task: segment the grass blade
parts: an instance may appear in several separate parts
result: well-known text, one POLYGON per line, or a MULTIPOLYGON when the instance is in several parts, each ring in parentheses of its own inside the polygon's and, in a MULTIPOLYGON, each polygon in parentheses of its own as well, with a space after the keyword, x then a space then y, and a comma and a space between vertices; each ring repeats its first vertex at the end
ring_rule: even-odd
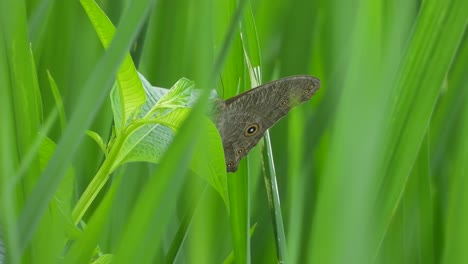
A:
POLYGON ((268 197, 271 216, 272 221, 273 225, 273 231, 275 239, 275 244, 277 252, 277 259, 278 263, 284 263, 288 259, 287 252, 286 239, 283 222, 280 201, 279 193, 275 168, 269 133, 270 132, 266 131, 265 136, 265 145, 266 147, 264 151, 265 155, 263 159, 269 161, 264 172, 265 187, 267 190, 268 197))

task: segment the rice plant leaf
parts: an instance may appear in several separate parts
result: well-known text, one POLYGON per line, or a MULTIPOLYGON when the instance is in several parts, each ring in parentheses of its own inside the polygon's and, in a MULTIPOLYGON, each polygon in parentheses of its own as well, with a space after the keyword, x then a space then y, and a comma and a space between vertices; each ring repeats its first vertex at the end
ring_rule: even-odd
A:
MULTIPOLYGON (((71 217, 71 206, 73 197, 74 181, 74 170, 70 167, 67 172, 55 193, 54 197, 49 205, 49 210, 42 219, 38 229, 33 239, 33 243, 38 247, 33 249, 35 261, 47 263, 56 261, 56 256, 61 254, 69 235, 76 232, 76 227, 72 224, 71 217), (48 241, 48 247, 41 247, 41 241, 48 241)), ((45 137, 42 142, 39 151, 39 161, 41 170, 43 170, 47 165, 56 147, 55 143, 50 139, 45 137)))
MULTIPOLYGON (((248 5, 248 1, 220 1, 218 9, 230 11, 229 16, 223 15, 218 19, 217 32, 222 33, 223 41, 222 45, 219 51, 221 63, 224 56, 226 61, 221 75, 224 98, 228 98, 242 92, 247 88, 251 87, 245 65, 244 56, 244 52, 239 32, 239 27, 243 20, 245 9, 248 5)), ((228 177, 229 209, 229 214, 234 260, 237 263, 249 263, 251 257, 250 252, 250 243, 249 230, 250 226, 249 179, 246 158, 240 162, 238 171, 228 177)), ((215 69, 219 69, 219 65, 215 65, 215 69)))
MULTIPOLYGON (((234 262, 234 254, 232 251, 226 258, 223 262, 225 264, 235 263, 234 262)), ((249 232, 250 237, 252 237, 254 233, 257 226, 257 223, 255 223, 250 229, 250 234, 249 232)))
POLYGON ((277 177, 275 168, 270 136, 268 130, 265 134, 265 143, 264 156, 263 160, 268 164, 265 165, 264 174, 265 186, 266 186, 271 218, 273 226, 275 240, 276 252, 277 259, 278 263, 283 263, 288 259, 285 233, 283 221, 283 216, 280 204, 280 198, 278 186, 277 181, 277 177))
POLYGON ((220 76, 221 82, 219 86, 222 89, 220 93, 226 99, 232 97, 241 92, 244 91, 244 86, 249 88, 249 85, 244 83, 249 79, 246 78, 244 61, 242 60, 243 56, 242 44, 240 40, 238 28, 242 18, 236 18, 240 21, 233 21, 235 18, 233 13, 236 11, 236 8, 242 8, 243 3, 241 2, 231 0, 229 1, 215 1, 216 10, 225 11, 216 13, 219 17, 215 26, 215 37, 218 44, 215 46, 220 48, 220 52, 224 52, 223 56, 226 57, 225 65, 222 69, 220 76), (231 30, 232 24, 234 22, 236 31, 231 33, 234 40, 228 44, 232 45, 229 50, 223 46, 227 44, 221 42, 225 40, 225 34, 226 30, 231 30), (224 12, 229 12, 230 16, 226 16, 224 12))
POLYGON ((62 129, 63 131, 66 125, 66 116, 62 98, 56 83, 51 74, 49 70, 47 70, 47 75, 52 93, 55 100, 55 103, 58 110, 60 123, 62 129))
MULTIPOLYGON (((239 167, 238 171, 228 177, 228 188, 230 209, 229 214, 231 231, 233 238, 233 250, 235 263, 247 263, 250 258, 250 238, 248 234, 248 228, 250 224, 250 212, 249 191, 250 190, 249 181, 247 172, 248 168, 244 165, 239 167)), ((244 162, 245 165, 245 161, 240 161, 244 162)))
POLYGON ((410 263, 425 263, 430 264, 435 263, 434 246, 434 234, 435 224, 432 217, 434 213, 434 207, 432 191, 434 187, 431 182, 431 178, 429 158, 429 146, 427 138, 420 151, 417 162, 413 168, 409 179, 408 184, 402 199, 402 204, 394 214, 386 235, 375 262, 377 263, 402 262, 408 261, 410 263))
POLYGON ((4 262, 5 256, 5 252, 3 240, 1 233, 2 233, 0 229, 0 264, 3 264, 4 262))
MULTIPOLYGON (((447 215, 443 229, 445 234, 444 238, 445 244, 441 263, 447 264, 452 263, 464 263, 468 261, 468 254, 464 246, 468 241, 468 228, 466 224, 468 220, 468 192, 466 192, 466 186, 468 186, 468 124, 468 106, 466 102, 463 106, 461 115, 458 124, 459 130, 457 134, 458 139, 457 143, 454 147, 454 152, 452 168, 450 174, 450 180, 448 190, 448 202, 447 215)), ((466 81, 460 88, 467 89, 466 81)), ((467 79, 465 74, 465 80, 467 79)), ((465 102, 467 98, 465 96, 465 102)))
POLYGON ((468 217, 468 203, 466 190, 468 175, 468 141, 467 137, 468 129, 468 107, 466 103, 468 99, 468 76, 465 71, 468 66, 468 38, 466 32, 461 44, 453 66, 447 78, 441 99, 434 120, 431 124, 431 132, 433 148, 432 162, 438 166, 433 166, 437 182, 442 185, 436 197, 444 197, 446 201, 443 216, 444 222, 437 231, 444 234, 442 243, 436 240, 434 244, 436 248, 443 247, 441 255, 441 263, 463 263, 468 261, 468 254, 463 245, 467 243, 468 231, 466 224, 468 217))
MULTIPOLYGON (((120 107, 122 113, 120 123, 115 123, 124 126, 128 120, 141 106, 145 101, 145 93, 137 72, 129 53, 127 54, 119 69, 116 77, 119 90, 120 102, 119 109, 120 107)), ((80 1, 90 20, 104 47, 107 49, 115 34, 115 28, 110 20, 94 1, 95 0, 82 0, 80 1)), ((120 126, 116 126, 117 135, 120 131, 120 126)))
MULTIPOLYGON (((377 211, 381 212, 383 217, 390 220, 394 211, 398 206, 409 177, 411 169, 414 164, 432 116, 441 88, 450 65, 462 38, 467 24, 468 10, 468 2, 460 0, 445 2, 424 2, 421 7, 421 14, 415 26, 414 34, 408 48, 407 55, 404 60, 394 94, 395 102, 390 118, 392 128, 389 134, 389 151, 385 165, 386 176, 385 181, 381 186, 375 206, 377 211), (446 25, 451 25, 450 30, 446 30, 446 25), (434 74, 427 75, 427 71, 434 74)), ((383 224, 387 222, 382 219, 379 223, 383 224)), ((380 231, 385 230, 382 225, 380 231)))
POLYGON ((258 34, 256 26, 252 9, 251 3, 249 2, 244 15, 241 25, 241 31, 240 35, 242 44, 242 48, 244 52, 244 59, 247 64, 247 68, 249 72, 251 87, 255 87, 259 86, 262 82, 261 67, 261 59, 258 41, 258 34))
MULTIPOLYGON (((3 89, 0 89, 0 144, 2 147, 0 150, 0 236, 2 252, 9 250, 8 259, 3 252, 2 258, 6 261, 15 262, 19 262, 20 257, 18 253, 20 245, 18 234, 18 228, 17 224, 15 194, 11 187, 12 183, 12 179, 9 175, 14 175, 17 170, 18 162, 11 157, 18 155, 18 146, 15 141, 17 134, 15 134, 15 117, 13 107, 14 101, 11 89, 12 89, 11 82, 9 77, 10 71, 8 63, 0 63, 0 85, 3 89)), ((7 58, 6 43, 4 34, 0 34, 0 61, 5 62, 7 58)))
MULTIPOLYGON (((71 204, 73 196, 74 172, 71 166, 67 172, 56 193, 55 198, 55 202, 59 202, 63 206, 60 206, 64 212, 71 212, 71 204)), ((39 152, 39 160, 41 169, 45 169, 52 155, 55 150, 56 145, 49 137, 45 137, 40 147, 39 152)))

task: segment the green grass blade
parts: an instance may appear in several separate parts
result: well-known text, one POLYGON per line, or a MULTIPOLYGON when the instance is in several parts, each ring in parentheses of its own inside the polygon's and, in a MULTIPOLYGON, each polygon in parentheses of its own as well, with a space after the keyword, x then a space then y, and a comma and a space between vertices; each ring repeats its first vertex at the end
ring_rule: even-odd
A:
POLYGON ((62 131, 65 129, 66 125, 66 118, 65 111, 62 98, 56 83, 49 71, 47 71, 47 75, 50 85, 51 90, 55 100, 55 102, 59 116, 60 124, 62 131))
POLYGON ((275 244, 277 252, 277 259, 278 263, 284 263, 288 258, 287 253, 286 238, 284 228, 280 203, 280 196, 277 181, 277 177, 274 164, 274 160, 270 140, 269 132, 266 130, 265 137, 265 142, 264 159, 262 160, 268 161, 264 172, 265 186, 267 190, 269 204, 272 222, 273 224, 273 231, 275 239, 275 244))
MULTIPOLYGON (((250 263, 250 246, 249 227, 250 229, 249 212, 250 208, 248 198, 249 189, 248 182, 247 171, 243 165, 245 161, 241 163, 238 171, 233 175, 228 175, 228 187, 230 210, 230 221, 233 243, 234 258, 236 263, 250 263)), ((228 26, 216 60, 213 67, 213 77, 217 76, 223 65, 227 62, 227 67, 235 70, 235 72, 239 72, 240 66, 234 62, 230 62, 227 56, 230 46, 236 52, 242 56, 242 51, 240 46, 233 45, 234 41, 234 37, 239 23, 242 19, 247 1, 239 1, 231 18, 228 26)), ((227 83, 228 87, 238 87, 238 75, 234 74, 234 78, 225 79, 224 76, 222 81, 227 83)), ((233 74, 231 71, 228 75, 233 74)))
POLYGON ((231 46, 233 42, 234 37, 237 30, 238 23, 241 21, 244 14, 244 9, 247 3, 247 0, 240 0, 237 4, 236 8, 228 28, 226 32, 225 38, 223 42, 220 50, 216 60, 213 67, 213 71, 212 76, 213 78, 217 77, 219 72, 223 67, 226 57, 231 46))
POLYGON ((293 111, 290 115, 289 120, 288 132, 290 136, 288 139, 288 167, 287 176, 288 184, 288 195, 287 200, 289 203, 285 208, 289 208, 288 221, 288 227, 287 225, 288 235, 286 240, 288 247, 288 262, 295 263, 299 261, 301 248, 300 244, 303 237, 302 231, 306 223, 303 222, 304 216, 305 201, 300 197, 304 197, 307 191, 313 189, 308 186, 306 177, 308 176, 304 165, 305 160, 303 157, 306 153, 303 142, 306 138, 306 127, 303 121, 308 119, 301 107, 293 111))
MULTIPOLYGON (((17 146, 15 142, 16 138, 15 131, 15 126, 13 110, 13 105, 14 101, 11 92, 11 85, 9 75, 8 63, 0 63, 0 86, 3 87, 0 91, 0 169, 0 229, 3 248, 9 254, 5 256, 6 261, 14 263, 19 262, 19 243, 18 235, 17 218, 15 213, 17 205, 15 201, 15 195, 11 187, 12 183, 12 177, 15 172, 17 164, 16 159, 12 159, 12 155, 17 156, 17 146)), ((4 35, 0 35, 0 61, 3 62, 7 61, 7 58, 4 35)))
POLYGON ((233 240, 233 247, 235 263, 250 263, 250 238, 248 230, 250 223, 250 205, 248 197, 249 197, 249 183, 247 175, 247 170, 246 166, 239 166, 238 172, 228 176, 228 188, 230 208, 230 215, 229 213, 231 229, 233 240))
MULTIPOLYGON (((429 124, 443 81, 458 47, 467 23, 468 11, 468 3, 464 1, 453 1, 449 2, 423 2, 421 13, 408 48, 407 55, 404 59, 400 77, 396 85, 394 97, 397 101, 390 116, 392 130, 389 131, 389 156, 385 163, 386 178, 381 188, 385 189, 379 193, 376 208, 379 212, 379 224, 384 225, 391 219, 392 213, 398 205, 408 180, 410 170, 413 166, 429 124), (446 30, 446 23, 451 25, 450 30, 446 30), (434 73, 428 76, 426 72, 434 73)), ((378 226, 379 233, 385 230, 385 226, 378 226)))
POLYGON ((50 131, 54 122, 55 122, 58 116, 58 111, 56 108, 46 119, 42 126, 40 130, 37 134, 33 143, 29 151, 23 158, 18 169, 16 171, 14 176, 12 177, 11 186, 15 186, 19 184, 30 167, 32 163, 36 160, 39 152, 40 147, 44 139, 45 135, 47 135, 50 131))
MULTIPOLYGON (((41 221, 33 238, 31 250, 32 259, 39 263, 50 263, 55 261, 57 256, 61 254, 68 238, 71 222, 71 207, 73 195, 74 181, 74 171, 70 168, 54 194, 54 198, 50 203, 47 211, 41 221), (43 240, 48 242, 47 247, 42 245, 43 240)), ((54 142, 45 136, 42 141, 39 151, 40 168, 43 170, 49 161, 53 153, 56 146, 54 142)))
MULTIPOLYGON (((308 235, 310 240, 307 255, 307 261, 313 263, 367 263, 371 261, 372 253, 369 238, 372 231, 368 229, 372 219, 369 207, 374 181, 376 156, 373 148, 377 146, 380 125, 379 121, 381 112, 379 106, 385 87, 374 89, 381 86, 379 69, 375 65, 381 65, 380 55, 381 33, 381 16, 372 14, 379 13, 381 6, 381 1, 360 1, 359 15, 350 14, 346 19, 341 19, 342 26, 347 25, 351 27, 353 33, 347 44, 348 48, 354 51, 342 61, 336 60, 339 69, 348 69, 339 75, 343 75, 343 86, 340 92, 341 98, 332 98, 339 103, 335 104, 336 112, 331 129, 331 140, 327 144, 322 154, 326 155, 320 178, 320 190, 317 196, 317 205, 313 213, 314 218, 308 221, 313 225, 308 235), (362 80, 363 75, 366 76, 364 84, 362 80)), ((332 7, 344 11, 346 5, 332 7)))
POLYGON ((204 201, 206 190, 206 186, 203 191, 197 199, 191 201, 191 204, 189 204, 188 209, 183 217, 176 233, 172 241, 167 254, 165 256, 165 263, 169 264, 174 263, 176 259, 178 254, 181 250, 182 245, 184 241, 187 236, 188 230, 193 219, 194 214, 197 209, 200 205, 200 203, 204 201))
POLYGON ((431 125, 430 133, 432 150, 432 161, 434 165, 434 170, 436 174, 440 174, 443 179, 446 164, 445 160, 451 160, 446 154, 454 152, 450 149, 454 144, 453 132, 458 130, 458 122, 468 95, 468 89, 464 89, 463 85, 468 81, 466 71, 468 56, 468 39, 465 32, 464 39, 460 46, 458 53, 449 74, 445 80, 442 88, 440 101, 438 103, 431 125))
MULTIPOLYGON (((441 263, 463 263, 468 261, 468 254, 464 246, 468 241, 468 230, 467 226, 468 216, 468 196, 466 190, 468 183, 468 136, 468 106, 465 102, 462 109, 462 113, 458 123, 458 143, 454 145, 453 168, 448 176, 450 176, 447 214, 444 226, 445 235, 444 238, 445 244, 441 263)), ((467 89, 466 81, 460 88, 467 89)))
POLYGON ((399 208, 395 212, 378 255, 375 262, 378 263, 388 263, 403 262, 407 261, 413 263, 435 263, 436 261, 434 233, 435 223, 432 216, 434 215, 433 189, 434 187, 431 182, 429 151, 429 142, 426 138, 424 143, 420 151, 417 162, 413 168, 399 208))
POLYGON ((29 37, 30 37, 34 54, 41 54, 44 47, 44 39, 46 36, 46 31, 51 19, 52 15, 51 15, 55 1, 53 0, 46 0, 40 2, 36 7, 29 19, 28 28, 29 26, 29 37))

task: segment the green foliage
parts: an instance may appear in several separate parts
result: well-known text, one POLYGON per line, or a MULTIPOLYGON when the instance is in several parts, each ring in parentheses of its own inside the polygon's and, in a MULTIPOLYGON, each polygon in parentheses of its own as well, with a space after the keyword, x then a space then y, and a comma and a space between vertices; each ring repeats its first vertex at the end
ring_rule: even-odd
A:
POLYGON ((170 0, 106 1, 35 1, 0 1, 0 260, 10 263, 273 263, 467 263, 468 213, 467 180, 468 162, 468 36, 468 0, 410 1, 357 0, 347 1, 170 0), (235 173, 226 175, 220 137, 211 119, 213 89, 224 99, 268 81, 295 74, 310 74, 320 78, 323 86, 312 100, 296 109, 269 131, 271 136, 254 148, 235 173))

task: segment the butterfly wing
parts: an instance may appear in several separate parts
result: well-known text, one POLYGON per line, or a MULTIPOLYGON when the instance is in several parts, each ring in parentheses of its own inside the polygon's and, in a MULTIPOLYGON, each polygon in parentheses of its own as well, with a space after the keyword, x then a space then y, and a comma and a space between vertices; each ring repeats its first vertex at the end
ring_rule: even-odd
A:
POLYGON ((220 104, 218 108, 218 112, 216 116, 216 125, 222 138, 226 162, 227 172, 235 172, 241 159, 254 147, 263 136, 266 130, 272 126, 288 113, 292 108, 310 99, 320 87, 320 79, 310 76, 293 76, 268 83, 238 95, 220 104))

